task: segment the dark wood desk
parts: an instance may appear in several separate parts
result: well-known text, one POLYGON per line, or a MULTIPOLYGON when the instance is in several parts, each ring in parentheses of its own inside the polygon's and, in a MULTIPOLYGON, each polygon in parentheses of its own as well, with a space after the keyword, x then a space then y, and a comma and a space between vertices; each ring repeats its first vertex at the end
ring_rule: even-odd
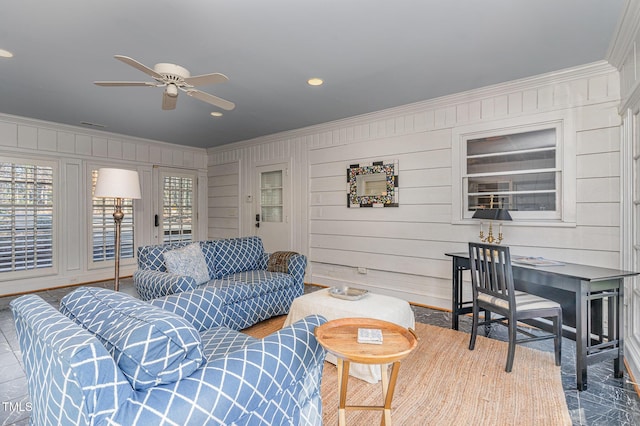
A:
MULTIPOLYGON (((576 340, 576 370, 578 391, 587 389, 587 365, 613 358, 615 377, 622 377, 623 373, 622 368, 624 359, 623 348, 624 313, 623 309, 624 287, 624 278, 640 274, 635 272, 568 263, 562 265, 541 267, 523 266, 513 263, 514 282, 516 289, 548 298, 561 304, 563 309, 564 335, 576 340), (608 309, 607 322, 607 331, 603 330, 603 303, 606 299, 608 309)), ((453 259, 452 284, 452 328, 457 330, 459 326, 459 315, 470 313, 472 309, 472 301, 463 301, 462 272, 469 269, 469 252, 445 253, 453 259)), ((534 324, 548 329, 547 324, 538 322, 534 324)))

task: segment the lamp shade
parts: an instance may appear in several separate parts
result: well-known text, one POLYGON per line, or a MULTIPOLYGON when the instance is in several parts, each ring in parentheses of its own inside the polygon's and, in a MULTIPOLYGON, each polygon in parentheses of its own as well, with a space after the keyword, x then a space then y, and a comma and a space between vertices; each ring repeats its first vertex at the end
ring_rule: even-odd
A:
POLYGON ((477 219, 491 220, 500 221, 513 221, 507 209, 500 209, 490 208, 488 209, 479 209, 474 212, 472 218, 477 219))
POLYGON ((141 199, 139 179, 137 171, 111 168, 99 168, 94 193, 94 197, 107 198, 120 198, 141 199))

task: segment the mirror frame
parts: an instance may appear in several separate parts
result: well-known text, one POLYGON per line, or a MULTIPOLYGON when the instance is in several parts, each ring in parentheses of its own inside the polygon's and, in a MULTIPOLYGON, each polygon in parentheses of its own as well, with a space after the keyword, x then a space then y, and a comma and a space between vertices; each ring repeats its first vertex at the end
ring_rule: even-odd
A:
POLYGON ((383 161, 377 161, 367 164, 351 164, 347 170, 347 207, 351 208, 368 207, 399 207, 398 170, 398 160, 393 160, 386 163, 383 161), (386 180, 386 192, 382 192, 378 194, 371 194, 367 195, 367 190, 366 186, 367 182, 378 182, 381 180, 386 180))

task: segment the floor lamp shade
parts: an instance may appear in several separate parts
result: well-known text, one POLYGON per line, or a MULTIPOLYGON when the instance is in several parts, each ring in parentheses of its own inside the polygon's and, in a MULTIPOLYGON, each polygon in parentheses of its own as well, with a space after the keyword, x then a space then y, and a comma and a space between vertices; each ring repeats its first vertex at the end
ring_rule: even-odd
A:
POLYGON ((99 168, 94 193, 94 197, 107 198, 121 198, 140 199, 141 195, 139 181, 138 172, 130 170, 109 168, 99 168))
POLYGON ((138 172, 129 170, 109 168, 100 168, 94 190, 94 197, 103 198, 115 198, 115 210, 113 214, 115 225, 115 242, 114 259, 115 267, 114 288, 115 292, 119 290, 119 273, 120 251, 120 237, 121 223, 124 216, 122 209, 122 198, 137 199, 141 198, 138 172))

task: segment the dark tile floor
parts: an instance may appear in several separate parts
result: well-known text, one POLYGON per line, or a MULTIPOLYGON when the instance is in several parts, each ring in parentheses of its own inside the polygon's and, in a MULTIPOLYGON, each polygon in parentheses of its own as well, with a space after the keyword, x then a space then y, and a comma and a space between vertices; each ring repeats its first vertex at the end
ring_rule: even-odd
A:
MULTIPOLYGON (((576 391, 575 360, 575 345, 573 341, 564 338, 563 343, 562 372, 562 381, 569 410, 574 425, 640 425, 640 400, 628 378, 618 379, 613 377, 612 362, 603 362, 589 367, 589 389, 583 392, 576 391)), ((29 418, 29 401, 26 382, 9 304, 13 297, 0 298, 0 425, 27 425, 29 418)), ((413 306, 416 317, 416 321, 448 328, 451 326, 451 313, 413 306)), ((57 308, 61 299, 71 289, 59 289, 37 293, 57 308)), ((506 341, 505 327, 494 326, 489 335, 506 341)), ((131 279, 123 279, 120 290, 136 296, 131 279)), ((553 351, 552 341, 545 341, 528 345, 541 350, 553 351)), ((462 317, 459 328, 467 333, 470 329, 470 318, 462 317)), ((93 285, 111 288, 113 283, 105 282, 93 285)), ((305 292, 314 291, 320 287, 306 286, 305 292)))

